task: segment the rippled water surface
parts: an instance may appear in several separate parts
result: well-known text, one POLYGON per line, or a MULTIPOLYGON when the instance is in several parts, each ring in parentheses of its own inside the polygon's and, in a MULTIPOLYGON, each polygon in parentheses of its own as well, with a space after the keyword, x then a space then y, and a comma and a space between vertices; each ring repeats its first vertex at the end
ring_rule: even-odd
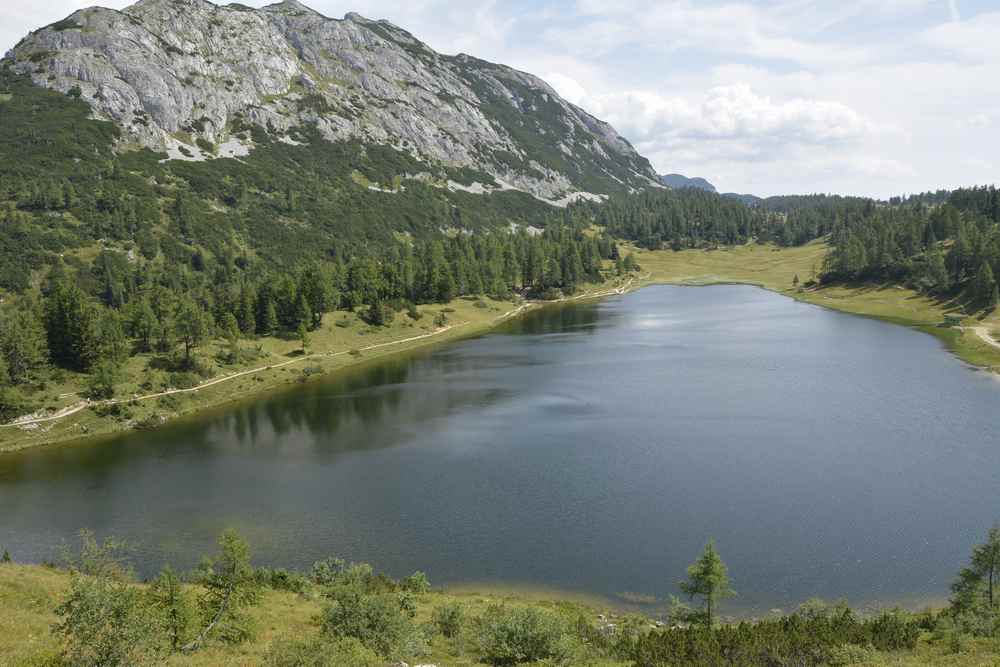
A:
POLYGON ((652 287, 617 299, 538 311, 494 334, 419 353, 148 433, 133 433, 109 442, 48 448, 0 457, 0 541, 18 560, 47 560, 83 526, 130 540, 141 572, 152 572, 165 561, 190 567, 223 527, 236 526, 252 540, 259 562, 301 568, 329 554, 372 563, 396 576, 424 569, 435 583, 484 582, 539 586, 606 595, 628 591, 665 597, 710 536, 717 539, 745 608, 786 607, 811 596, 894 601, 944 596, 954 573, 1000 512, 1000 383, 945 354, 934 338, 911 330, 802 304, 748 286, 652 287))

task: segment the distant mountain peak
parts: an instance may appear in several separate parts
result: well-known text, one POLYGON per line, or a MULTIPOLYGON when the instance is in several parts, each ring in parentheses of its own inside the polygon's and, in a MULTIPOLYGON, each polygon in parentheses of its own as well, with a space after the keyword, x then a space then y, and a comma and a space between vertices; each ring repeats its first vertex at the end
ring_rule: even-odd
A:
POLYGON ((692 188, 699 189, 715 193, 717 191, 714 185, 705 179, 700 177, 689 178, 680 174, 669 174, 660 176, 660 180, 663 184, 675 189, 686 188, 692 188))

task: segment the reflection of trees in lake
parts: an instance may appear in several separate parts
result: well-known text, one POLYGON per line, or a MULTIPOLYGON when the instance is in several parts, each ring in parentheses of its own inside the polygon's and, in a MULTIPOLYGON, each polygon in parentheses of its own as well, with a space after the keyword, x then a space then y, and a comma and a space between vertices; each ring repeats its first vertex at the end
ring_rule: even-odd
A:
POLYGON ((597 329, 596 324, 606 315, 601 312, 598 303, 576 303, 572 304, 550 305, 530 313, 513 321, 504 328, 507 333, 537 335, 552 333, 583 333, 594 334, 597 329))
POLYGON ((138 431, 89 443, 36 449, 0 457, 0 483, 52 481, 68 475, 98 485, 112 482, 112 478, 130 466, 189 458, 195 466, 201 458, 224 454, 228 450, 290 452, 302 447, 326 455, 403 445, 412 440, 414 430, 473 405, 493 405, 512 396, 512 391, 489 384, 490 371, 531 361, 518 355, 495 356, 461 344, 413 355, 400 356, 348 370, 327 380, 305 384, 290 390, 173 423, 153 431, 138 431))

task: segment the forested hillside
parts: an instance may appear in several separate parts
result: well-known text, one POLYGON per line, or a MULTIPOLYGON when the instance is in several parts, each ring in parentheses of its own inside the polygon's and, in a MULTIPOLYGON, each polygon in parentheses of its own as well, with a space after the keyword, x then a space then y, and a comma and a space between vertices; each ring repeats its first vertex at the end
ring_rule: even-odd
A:
POLYGON ((632 240, 641 248, 678 250, 742 244, 753 241, 794 247, 825 238, 832 247, 818 277, 827 282, 889 281, 938 296, 958 296, 970 311, 994 308, 998 302, 996 277, 1000 271, 1000 192, 993 186, 923 194, 882 202, 867 198, 820 195, 771 197, 749 207, 729 197, 696 190, 649 191, 626 197, 613 197, 606 205, 578 204, 576 211, 584 210, 613 236, 632 240))
POLYGON ((0 415, 7 418, 34 407, 31 398, 55 368, 91 374, 93 397, 113 395, 117 368, 132 354, 160 354, 176 372, 198 371, 192 350, 217 334, 231 339, 235 363, 241 337, 302 334, 320 325, 322 314, 342 308, 356 310, 376 326, 416 303, 444 303, 461 295, 558 295, 603 280, 602 261, 617 258, 617 246, 606 236, 582 233, 588 222, 517 191, 476 194, 441 187, 432 180, 485 181, 488 175, 444 168, 430 180, 402 179, 420 168, 410 156, 387 147, 323 141, 309 127, 299 130, 297 145, 272 140, 257 126, 246 127, 259 147, 248 157, 207 162, 168 161, 147 149, 117 154, 111 145, 120 132, 113 124, 89 119, 87 106, 75 96, 40 89, 8 69, 0 73, 0 152, 18 158, 0 161, 0 287, 7 295, 0 313, 0 415))

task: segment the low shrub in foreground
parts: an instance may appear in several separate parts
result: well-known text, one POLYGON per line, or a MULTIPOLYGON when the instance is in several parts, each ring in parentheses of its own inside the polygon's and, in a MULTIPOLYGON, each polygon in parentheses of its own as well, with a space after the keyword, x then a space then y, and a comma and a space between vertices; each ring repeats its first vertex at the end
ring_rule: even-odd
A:
POLYGON ((710 667, 723 664, 754 666, 791 665, 806 667, 826 665, 843 655, 847 646, 871 648, 882 651, 913 650, 920 635, 918 620, 900 613, 886 613, 871 619, 859 619, 849 609, 828 615, 807 616, 800 614, 752 623, 747 622, 732 626, 677 628, 653 632, 625 641, 621 653, 640 667, 710 667))
POLYGON ((384 667, 386 661, 373 651, 367 648, 357 639, 349 639, 329 640, 322 637, 303 640, 278 640, 271 647, 264 661, 265 667, 384 667))
POLYGON ((441 605, 435 608, 432 614, 432 621, 435 627, 440 634, 447 638, 454 638, 460 633, 464 621, 465 613, 464 607, 461 604, 452 602, 441 605))
POLYGON ((534 608, 508 607, 501 605, 492 605, 474 621, 474 640, 481 660, 493 666, 505 666, 544 660, 553 660, 558 664, 573 650, 573 638, 568 633, 568 625, 557 615, 534 608))
POLYGON ((412 610, 398 594, 388 593, 369 593, 359 584, 343 584, 332 587, 327 594, 331 602, 322 614, 322 628, 328 636, 335 639, 351 638, 357 640, 367 648, 386 658, 412 653, 420 642, 421 637, 415 637, 419 632, 413 622, 412 610))

